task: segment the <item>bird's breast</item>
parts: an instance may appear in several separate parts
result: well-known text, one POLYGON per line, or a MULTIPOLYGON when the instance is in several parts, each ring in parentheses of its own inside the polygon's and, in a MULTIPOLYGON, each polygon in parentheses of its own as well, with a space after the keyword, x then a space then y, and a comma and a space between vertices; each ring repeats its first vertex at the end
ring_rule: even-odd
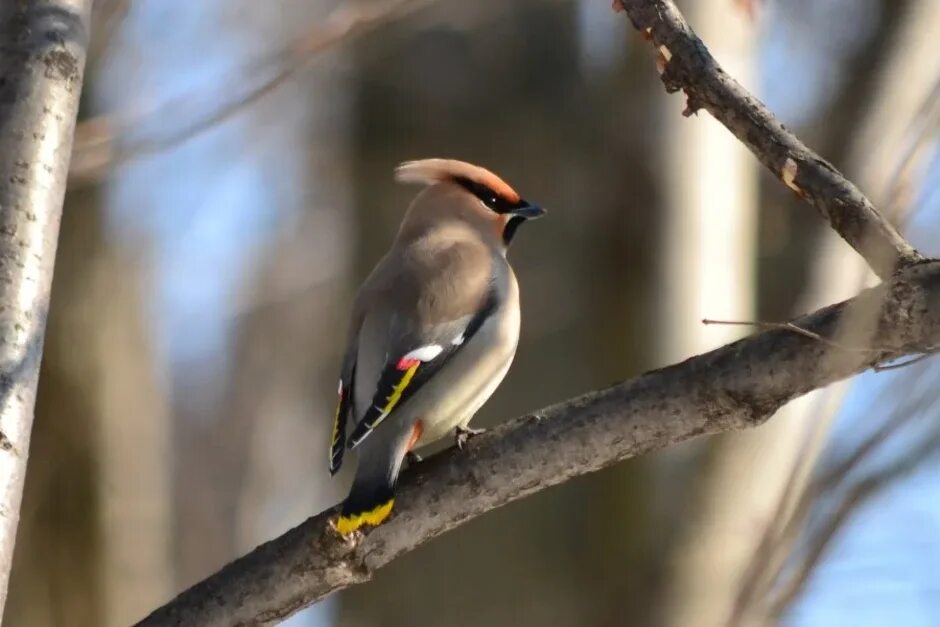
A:
POLYGON ((520 327, 520 314, 518 304, 518 291, 514 277, 510 277, 509 291, 498 310, 487 319, 478 331, 433 380, 402 408, 415 418, 422 419, 424 431, 418 445, 423 446, 443 437, 459 425, 466 424, 495 391, 507 373, 514 357, 518 343, 520 327))

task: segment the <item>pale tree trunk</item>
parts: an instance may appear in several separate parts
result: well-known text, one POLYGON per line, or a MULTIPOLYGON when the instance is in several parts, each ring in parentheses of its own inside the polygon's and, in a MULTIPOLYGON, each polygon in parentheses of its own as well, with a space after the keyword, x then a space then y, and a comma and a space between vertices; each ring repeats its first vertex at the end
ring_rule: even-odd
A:
MULTIPOLYGON (((230 420, 248 427, 243 437, 242 479, 236 497, 234 517, 234 549, 239 554, 291 527, 313 513, 340 501, 345 482, 339 478, 332 481, 328 471, 328 441, 344 338, 353 256, 353 215, 349 196, 348 119, 351 103, 342 50, 326 54, 297 80, 283 87, 258 114, 260 134, 272 121, 289 114, 293 128, 272 150, 280 161, 294 164, 291 192, 281 214, 281 231, 269 242, 257 273, 246 278, 248 288, 236 342, 238 359, 232 375, 223 424, 230 420)), ((317 23, 334 2, 302 0, 258 9, 269 14, 259 19, 272 21, 266 35, 282 40, 297 36, 295 24, 317 23)), ((323 612, 332 613, 330 602, 290 619, 291 625, 324 624, 323 612)))
MULTIPOLYGON (((755 248, 757 213, 757 161, 726 129, 704 112, 684 119, 676 109, 686 104, 678 98, 670 98, 666 119, 666 152, 663 164, 666 215, 662 247, 663 289, 660 363, 673 362, 736 339, 744 332, 739 326, 704 326, 701 319, 753 320, 755 315, 755 248)), ((734 434, 715 444, 709 459, 690 462, 704 467, 692 484, 684 511, 676 513, 685 520, 679 534, 661 607, 662 624, 671 627, 719 627, 728 617, 739 578, 750 556, 760 521, 770 509, 788 454, 772 444, 796 427, 795 421, 775 421, 750 432, 734 434)), ((756 85, 756 26, 732 0, 711 3, 685 2, 686 18, 726 70, 746 87, 756 85)))
POLYGON ((889 213, 911 205, 919 187, 903 184, 919 178, 898 170, 903 161, 914 167, 924 167, 923 150, 914 150, 915 141, 931 130, 918 128, 925 121, 919 112, 923 104, 927 103, 940 81, 940 55, 936 55, 936 36, 940 18, 940 3, 933 0, 909 0, 910 6, 900 25, 888 57, 878 78, 877 87, 866 116, 853 135, 846 169, 858 178, 858 185, 889 213))
MULTIPOLYGON (((686 118, 678 113, 685 105, 684 99, 668 97, 665 103, 665 154, 662 164, 665 213, 661 248, 662 290, 659 362, 670 363, 734 340, 744 334, 740 329, 726 326, 703 326, 702 318, 751 319, 754 310, 755 242, 757 216, 757 164, 752 155, 721 125, 705 112, 686 118)), ((686 2, 687 19, 722 64, 746 87, 754 88, 755 79, 754 54, 755 26, 731 0, 722 0, 714 3, 686 2)))
POLYGON ((149 331, 138 290, 141 283, 136 261, 106 236, 105 213, 99 188, 69 193, 58 250, 59 269, 55 279, 33 435, 30 472, 25 487, 22 516, 6 618, 11 625, 49 626, 66 623, 74 627, 126 625, 171 592, 170 514, 172 461, 165 396, 157 382, 149 331))
POLYGON ((62 204, 84 70, 91 0, 8 0, 0 9, 0 139, 0 352, 2 375, 0 387, 0 612, 5 603, 24 482, 35 397, 62 204))
POLYGON ((102 540, 102 571, 104 626, 126 625, 144 613, 148 607, 167 597, 173 589, 171 540, 172 534, 172 468, 174 456, 170 446, 171 432, 166 390, 158 376, 150 330, 138 290, 143 273, 119 246, 105 244, 105 249, 99 253, 92 277, 93 296, 109 305, 96 320, 94 329, 86 329, 90 349, 86 359, 92 367, 96 385, 87 392, 96 416, 93 425, 97 431, 100 507, 98 523, 102 540))

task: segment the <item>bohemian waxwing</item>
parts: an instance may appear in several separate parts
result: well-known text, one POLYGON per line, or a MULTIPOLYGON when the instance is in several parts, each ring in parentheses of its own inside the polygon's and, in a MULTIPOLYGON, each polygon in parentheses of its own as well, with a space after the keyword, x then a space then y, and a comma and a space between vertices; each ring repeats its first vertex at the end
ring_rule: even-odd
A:
POLYGON ((455 430, 460 445, 472 431, 467 424, 505 377, 516 351, 520 322, 518 285, 505 253, 521 222, 544 215, 545 210, 522 199, 510 186, 488 170, 457 160, 428 159, 403 163, 396 169, 396 180, 427 186, 410 205, 391 248, 362 285, 355 301, 340 382, 330 450, 330 473, 338 472, 347 443, 347 423, 353 424, 347 448, 360 448, 359 463, 350 494, 344 502, 335 528, 344 536, 367 524, 378 525, 391 514, 394 490, 403 459, 414 447, 428 444, 455 430))

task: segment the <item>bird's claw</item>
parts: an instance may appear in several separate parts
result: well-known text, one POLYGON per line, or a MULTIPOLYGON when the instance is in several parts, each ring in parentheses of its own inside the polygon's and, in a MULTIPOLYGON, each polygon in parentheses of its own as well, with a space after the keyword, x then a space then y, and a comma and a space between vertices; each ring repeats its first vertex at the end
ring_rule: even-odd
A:
POLYGON ((459 450, 463 450, 470 439, 485 432, 487 430, 482 428, 476 429, 468 427, 457 427, 455 430, 455 435, 456 445, 459 450))
POLYGON ((422 456, 412 451, 408 451, 405 455, 406 462, 409 467, 418 464, 422 462, 423 460, 422 456))

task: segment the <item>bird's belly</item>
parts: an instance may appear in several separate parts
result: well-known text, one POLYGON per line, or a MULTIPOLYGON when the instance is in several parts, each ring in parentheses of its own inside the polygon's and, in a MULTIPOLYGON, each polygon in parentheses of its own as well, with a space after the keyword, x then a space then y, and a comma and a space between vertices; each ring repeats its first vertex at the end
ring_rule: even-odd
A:
POLYGON ((518 339, 518 319, 493 320, 484 325, 465 347, 455 355, 450 363, 412 399, 401 409, 422 421, 423 431, 417 446, 429 444, 443 437, 458 426, 465 425, 490 397, 505 377, 513 360, 518 339))

